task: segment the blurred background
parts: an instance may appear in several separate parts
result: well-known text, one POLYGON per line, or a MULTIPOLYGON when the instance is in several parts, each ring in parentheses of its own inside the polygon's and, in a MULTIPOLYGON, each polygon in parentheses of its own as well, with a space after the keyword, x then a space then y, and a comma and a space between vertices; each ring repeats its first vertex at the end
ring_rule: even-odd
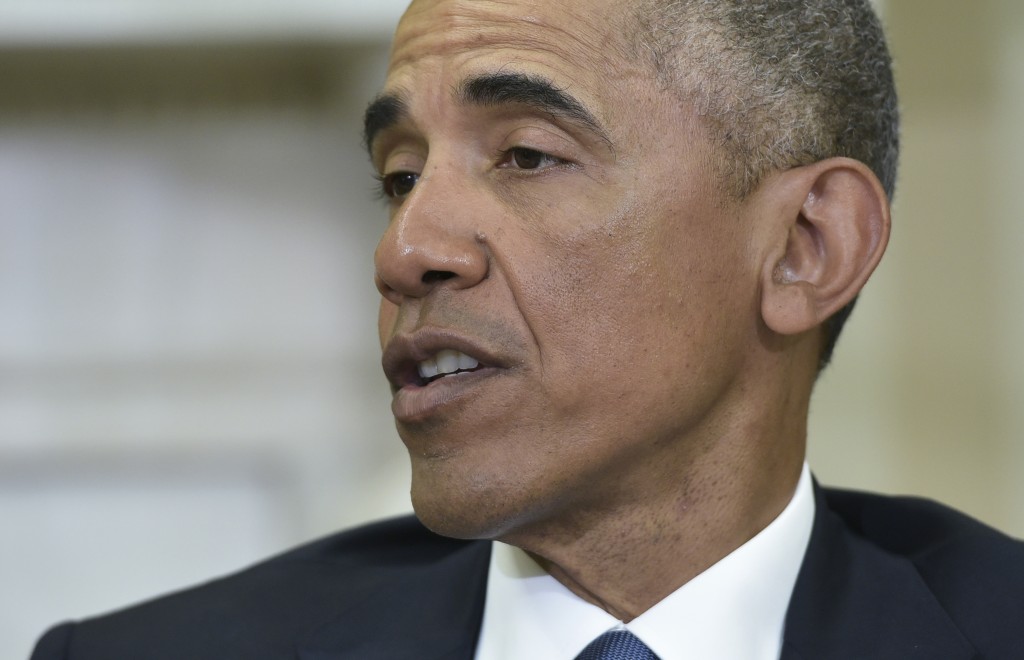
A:
MULTIPOLYGON (((204 0, 3 0, 0 4, 0 658, 25 658, 34 639, 53 622, 90 615, 229 571, 332 530, 408 509, 406 457, 390 421, 387 387, 379 373, 371 255, 385 219, 359 139, 361 113, 383 79, 388 41, 406 0, 204 0)), ((904 148, 890 251, 860 302, 812 405, 810 461, 821 482, 936 497, 1018 536, 1024 535, 1024 345, 1024 223, 1024 127, 1024 5, 1013 0, 891 0, 879 3, 890 33, 904 115, 904 148)))

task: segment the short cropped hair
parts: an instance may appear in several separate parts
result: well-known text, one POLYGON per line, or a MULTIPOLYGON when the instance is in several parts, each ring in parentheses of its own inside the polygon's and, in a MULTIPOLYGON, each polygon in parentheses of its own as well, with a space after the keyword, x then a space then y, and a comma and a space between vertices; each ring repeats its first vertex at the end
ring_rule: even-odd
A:
MULTIPOLYGON (((899 117, 891 61, 881 24, 868 0, 641 0, 634 22, 638 32, 632 42, 640 56, 650 60, 661 83, 677 91, 711 127, 711 135, 721 148, 727 187, 739 200, 752 193, 767 174, 841 155, 861 161, 877 175, 890 199, 894 195, 899 145, 899 117)), ((823 368, 829 361, 838 335, 852 309, 853 301, 826 321, 819 366, 823 368)))

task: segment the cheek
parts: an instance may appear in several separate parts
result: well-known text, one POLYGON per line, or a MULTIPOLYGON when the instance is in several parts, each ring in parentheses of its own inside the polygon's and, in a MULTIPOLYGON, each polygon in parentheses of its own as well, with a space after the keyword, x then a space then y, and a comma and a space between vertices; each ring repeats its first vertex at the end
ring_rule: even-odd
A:
POLYGON ((586 392, 591 397, 600 392, 618 387, 630 376, 635 352, 653 348, 645 344, 646 326, 652 323, 652 307, 659 293, 657 278, 651 276, 649 247, 644 236, 603 227, 591 232, 576 232, 571 238, 551 239, 541 262, 546 266, 522 283, 523 310, 537 340, 545 372, 554 383, 552 396, 571 402, 586 392))
POLYGON ((398 312, 398 307, 382 298, 380 305, 378 317, 378 332, 380 342, 382 349, 394 330, 398 312))
POLYGON ((697 211, 675 212, 628 205, 613 221, 560 237, 545 237, 544 268, 523 284, 524 309, 531 314, 529 321, 540 345, 546 371, 559 379, 561 392, 571 400, 580 390, 624 397, 644 390, 653 381, 677 380, 683 372, 694 374, 710 369, 734 350, 748 302, 757 287, 747 271, 741 237, 729 228, 734 219, 697 211))

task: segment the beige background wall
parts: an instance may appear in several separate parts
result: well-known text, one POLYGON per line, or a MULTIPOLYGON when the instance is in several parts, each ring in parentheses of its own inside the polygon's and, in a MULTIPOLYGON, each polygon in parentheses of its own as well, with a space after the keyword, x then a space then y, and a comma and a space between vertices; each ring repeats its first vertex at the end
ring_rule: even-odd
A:
MULTIPOLYGON (((0 7, 0 321, 0 615, 0 657, 22 657, 41 628, 63 618, 84 616, 221 573, 332 529, 406 509, 406 468, 400 444, 391 428, 373 333, 372 246, 385 221, 358 141, 359 114, 382 77, 387 33, 401 2, 382 3, 375 14, 352 3, 305 0, 290 12, 271 0, 253 3, 247 21, 187 3, 77 3, 95 9, 71 16, 58 0, 0 7)), ((1023 229, 1024 6, 1010 0, 888 0, 885 7, 903 100, 904 152, 890 253, 864 295, 813 404, 810 461, 822 482, 938 497, 1018 535, 1024 535, 1024 448, 1024 298, 1023 229)))
POLYGON ((821 480, 893 492, 927 493, 1019 535, 1024 535, 1024 489, 1020 475, 1024 465, 1024 291, 1024 264, 1024 128, 1024 5, 1008 0, 965 3, 954 0, 889 0, 885 10, 903 108, 903 148, 890 249, 854 315, 849 335, 841 340, 835 364, 824 377, 812 409, 811 460, 821 480))

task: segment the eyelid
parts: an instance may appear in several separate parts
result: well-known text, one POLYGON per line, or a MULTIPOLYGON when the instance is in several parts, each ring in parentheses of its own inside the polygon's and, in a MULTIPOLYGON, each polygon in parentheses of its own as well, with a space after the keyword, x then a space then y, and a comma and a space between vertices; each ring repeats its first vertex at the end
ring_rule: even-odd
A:
MULTIPOLYGON (((394 187, 402 178, 410 175, 418 178, 425 164, 425 156, 421 155, 417 149, 409 147, 399 147, 386 153, 382 163, 378 166, 375 162, 377 186, 377 196, 389 203, 400 203, 409 193, 393 194, 394 187)), ((410 192, 415 183, 410 188, 410 192)))
POLYGON ((514 148, 527 149, 541 153, 559 162, 531 170, 523 171, 539 173, 554 168, 587 168, 599 164, 599 160, 588 145, 583 143, 557 125, 542 121, 530 121, 518 125, 506 133, 500 144, 502 154, 510 154, 514 148))
POLYGON ((426 160, 425 154, 421 154, 418 150, 409 148, 399 148, 391 150, 385 154, 382 161, 377 169, 378 174, 382 176, 387 176, 399 172, 412 172, 417 173, 421 172, 426 160))
POLYGON ((404 127, 392 127, 384 130, 375 137, 369 153, 371 163, 377 172, 382 174, 389 170, 394 159, 407 157, 415 159, 424 160, 428 149, 426 139, 414 130, 404 127))
POLYGON ((538 172, 560 166, 574 164, 573 161, 560 157, 543 150, 525 146, 515 146, 501 151, 499 155, 497 168, 502 169, 508 169, 525 172, 538 172), (515 159, 517 151, 524 152, 522 151, 531 152, 539 155, 550 162, 541 165, 535 168, 526 168, 516 166, 515 159))
POLYGON ((575 152, 579 150, 579 145, 573 138, 555 126, 545 125, 540 125, 532 123, 521 125, 506 133, 501 142, 505 149, 516 147, 525 148, 551 154, 563 154, 567 152, 575 152))

